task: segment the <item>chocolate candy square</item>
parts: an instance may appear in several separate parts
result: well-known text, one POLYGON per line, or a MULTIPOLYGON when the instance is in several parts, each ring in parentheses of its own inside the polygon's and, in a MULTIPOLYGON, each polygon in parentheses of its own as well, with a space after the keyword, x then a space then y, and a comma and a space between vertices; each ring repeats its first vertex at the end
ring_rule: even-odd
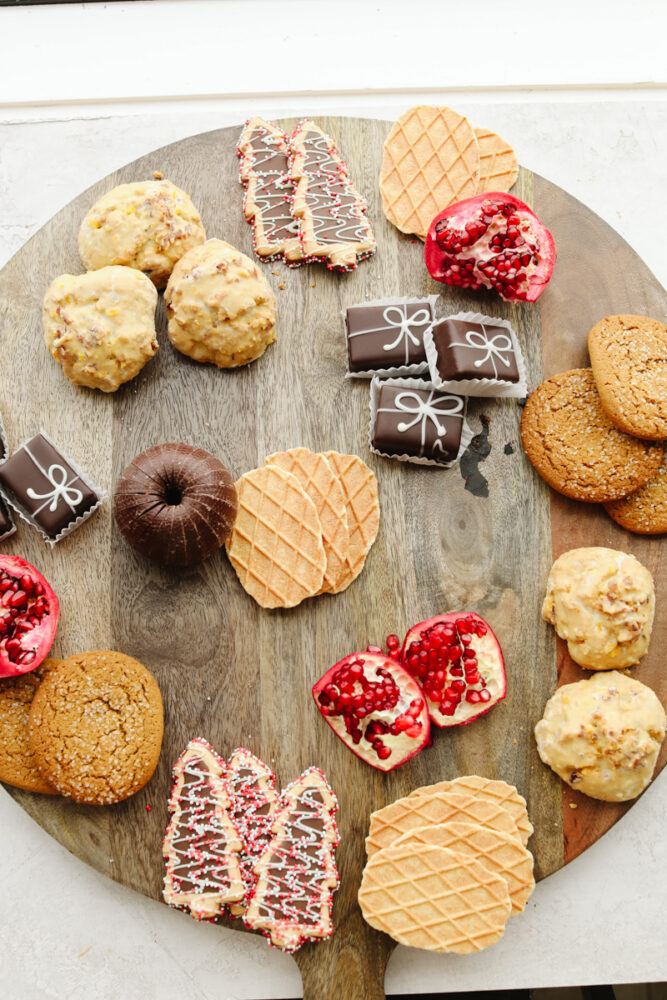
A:
POLYGON ((91 512, 102 499, 44 433, 40 433, 19 448, 9 459, 0 465, 0 486, 8 499, 28 521, 38 527, 48 540, 54 541, 80 518, 91 512))
POLYGON ((0 498, 0 541, 12 533, 15 529, 14 524, 7 508, 2 500, 0 498))
POLYGON ((518 384, 520 377, 514 343, 506 326, 477 322, 455 318, 446 318, 437 323, 430 329, 437 356, 436 366, 438 375, 443 382, 467 379, 487 379, 518 384))
POLYGON ((424 332, 434 320, 433 304, 429 299, 417 299, 400 302, 377 302, 355 305, 347 309, 345 321, 348 353, 348 369, 350 373, 381 373, 389 369, 409 370, 416 365, 422 366, 421 371, 426 370, 426 358, 423 341, 424 332))
POLYGON ((451 465, 458 456, 463 431, 466 401, 464 397, 436 390, 427 383, 412 379, 414 385, 406 386, 407 380, 396 380, 400 385, 390 384, 393 380, 382 382, 374 380, 374 385, 378 391, 371 435, 372 446, 377 451, 386 455, 406 455, 430 460, 438 464, 451 465))

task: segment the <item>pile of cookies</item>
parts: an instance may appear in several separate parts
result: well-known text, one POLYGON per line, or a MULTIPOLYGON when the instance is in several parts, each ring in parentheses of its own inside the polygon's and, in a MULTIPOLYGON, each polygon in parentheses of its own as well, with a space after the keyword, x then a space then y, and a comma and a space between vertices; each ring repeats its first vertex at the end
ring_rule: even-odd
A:
POLYGON ((115 651, 105 650, 80 653, 64 660, 46 659, 36 671, 0 682, 0 723, 3 729, 0 744, 0 779, 20 788, 45 794, 60 794, 82 804, 104 805, 121 801, 135 794, 150 780, 158 763, 163 735, 163 708, 160 690, 152 674, 135 659, 115 651))
POLYGON ((331 920, 332 896, 339 883, 334 854, 339 839, 335 816, 339 805, 323 773, 311 766, 280 793, 275 788, 275 777, 268 766, 244 747, 234 751, 227 764, 203 738, 192 739, 174 766, 174 783, 169 805, 171 816, 162 847, 166 863, 163 896, 167 904, 187 910, 197 919, 215 919, 228 906, 231 916, 242 916, 247 927, 263 932, 274 946, 293 953, 305 942, 327 938, 333 931, 331 920))
POLYGON ((243 587, 264 608, 293 607, 306 598, 323 593, 341 593, 360 573, 379 529, 378 487, 374 474, 359 457, 335 452, 313 453, 304 447, 269 455, 263 466, 244 474, 235 484, 238 497, 238 513, 226 545, 227 553, 243 587))
POLYGON ((655 608, 654 582, 648 570, 632 555, 601 546, 566 551, 556 560, 549 575, 542 615, 567 642, 569 655, 582 668, 599 672, 594 677, 560 687, 545 706, 544 715, 534 729, 540 758, 572 788, 594 798, 609 801, 626 801, 639 795, 650 783, 667 729, 667 714, 653 691, 640 681, 618 672, 636 664, 648 651, 655 608))
POLYGON ((592 368, 567 371, 545 380, 529 397, 522 416, 521 435, 526 454, 541 476, 557 491, 574 500, 603 504, 610 516, 629 531, 641 534, 655 534, 667 531, 667 479, 663 463, 663 440, 667 438, 667 326, 644 316, 620 315, 606 317, 594 326, 587 337, 592 368))
POLYGON ((501 938, 509 916, 522 911, 534 887, 533 858, 526 846, 533 829, 527 814, 525 801, 514 787, 502 781, 470 775, 424 787, 372 814, 366 846, 368 856, 359 893, 359 902, 365 921, 403 944, 434 951, 464 953, 481 950, 501 938))
POLYGON ((316 123, 308 119, 301 121, 290 136, 273 123, 254 117, 247 122, 239 140, 237 153, 241 160, 240 179, 245 188, 243 208, 246 219, 252 224, 254 251, 265 260, 281 259, 290 267, 313 261, 324 262, 330 270, 349 271, 375 252, 376 241, 366 214, 366 202, 352 185, 347 164, 342 160, 334 142, 316 123))
POLYGON ((54 279, 44 298, 43 322, 46 345, 72 384, 111 393, 138 374, 159 349, 154 319, 159 290, 165 288, 169 338, 175 349, 199 362, 210 362, 223 369, 254 362, 275 339, 276 307, 275 295, 264 275, 248 257, 220 239, 207 239, 199 214, 186 193, 167 180, 156 180, 117 186, 94 204, 81 224, 78 243, 81 261, 88 270, 84 275, 63 274, 54 279))
POLYGON ((513 148, 497 134, 487 129, 473 127, 466 117, 445 106, 420 105, 409 109, 396 120, 384 144, 380 181, 383 210, 388 220, 402 232, 415 235, 424 241, 431 222, 438 213, 453 203, 480 193, 509 191, 518 178, 518 162, 513 148))

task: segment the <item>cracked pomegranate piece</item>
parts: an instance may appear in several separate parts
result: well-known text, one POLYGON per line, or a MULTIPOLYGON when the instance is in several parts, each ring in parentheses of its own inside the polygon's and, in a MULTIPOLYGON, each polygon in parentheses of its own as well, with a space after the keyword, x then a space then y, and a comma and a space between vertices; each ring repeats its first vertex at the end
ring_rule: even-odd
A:
POLYGON ((0 559, 0 677, 10 677, 29 672, 38 667, 47 656, 53 642, 58 622, 59 608, 57 597, 49 584, 36 568, 20 557, 1 554, 0 559))
POLYGON ((313 687, 312 692, 318 709, 338 737, 358 756, 377 769, 390 771, 409 760, 429 742, 430 724, 428 708, 420 687, 394 657, 385 655, 379 647, 369 647, 366 652, 353 653, 335 664, 313 687))
MULTIPOLYGON (((486 712, 506 696, 506 676, 503 654, 497 639, 489 625, 476 613, 466 612, 440 615, 413 626, 406 635, 400 655, 400 660, 424 691, 432 721, 439 727, 449 727, 468 723, 486 712)), ((396 637, 390 636, 387 643, 391 654, 395 650, 396 637)))
POLYGON ((433 279, 465 289, 478 289, 485 287, 495 290, 505 300, 535 301, 542 293, 551 276, 556 258, 555 244, 552 235, 525 203, 509 194, 492 192, 465 199, 450 206, 438 214, 432 221, 426 238, 424 253, 426 266, 433 279))

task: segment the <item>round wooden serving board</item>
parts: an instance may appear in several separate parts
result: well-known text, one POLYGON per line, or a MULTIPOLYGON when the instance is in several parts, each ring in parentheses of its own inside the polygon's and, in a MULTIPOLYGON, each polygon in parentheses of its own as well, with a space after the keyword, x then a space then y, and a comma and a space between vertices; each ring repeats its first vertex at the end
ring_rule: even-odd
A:
POLYGON ((173 763, 191 737, 204 735, 223 756, 243 744, 272 765, 282 786, 312 763, 322 767, 339 798, 341 843, 336 854, 342 882, 334 900, 334 937, 297 953, 306 998, 382 998, 384 969, 393 942, 364 923, 356 902, 369 813, 420 785, 469 773, 504 778, 525 794, 535 831, 531 844, 539 879, 557 870, 597 840, 628 808, 589 800, 568 790, 539 760, 531 731, 558 683, 584 677, 540 617, 545 581, 554 556, 577 545, 606 545, 631 551, 654 573, 659 597, 651 650, 633 673, 667 701, 667 678, 661 661, 667 641, 667 604, 661 543, 621 531, 598 507, 570 502, 550 491, 528 462, 519 443, 520 405, 515 401, 471 400, 468 416, 476 434, 487 416, 491 451, 481 470, 489 485, 488 498, 467 491, 459 468, 441 470, 378 459, 367 448, 369 382, 347 379, 341 309, 369 298, 439 293, 438 315, 471 309, 509 318, 520 336, 532 388, 552 373, 587 364, 586 334, 595 321, 612 312, 666 316, 667 295, 628 244, 584 206, 545 180, 523 169, 513 192, 528 202, 554 234, 559 256, 553 278, 537 305, 505 304, 492 294, 465 294, 431 281, 422 262, 422 244, 389 226, 382 214, 377 179, 388 122, 332 118, 318 121, 334 136, 367 203, 378 242, 377 255, 350 274, 329 273, 322 265, 288 269, 278 262, 264 267, 278 298, 278 340, 257 363, 227 373, 189 361, 169 345, 162 300, 158 311, 159 353, 138 377, 112 396, 71 386, 45 348, 40 317, 44 291, 57 274, 82 272, 75 242, 82 217, 96 199, 116 184, 151 178, 156 169, 191 194, 208 232, 252 254, 252 231, 243 219, 235 149, 240 127, 194 136, 150 154, 107 177, 59 212, 0 272, 1 409, 12 450, 42 428, 109 494, 129 459, 155 443, 180 440, 203 447, 226 463, 235 477, 261 464, 268 453, 298 445, 359 454, 377 474, 382 515, 380 531, 362 574, 346 593, 309 600, 291 611, 266 612, 245 594, 222 550, 193 570, 169 571, 143 559, 125 544, 113 522, 109 500, 78 530, 52 549, 24 522, 5 547, 42 569, 61 599, 61 622, 52 654, 63 657, 85 649, 114 648, 135 656, 153 671, 164 693, 165 739, 157 774, 139 795, 114 807, 84 807, 62 799, 8 790, 30 815, 70 851, 110 878, 160 900, 164 867, 161 852, 173 763), (472 725, 434 733, 433 745, 394 773, 384 775, 358 760, 331 732, 312 705, 311 685, 338 659, 436 613, 473 608, 490 622, 504 649, 508 673, 508 699, 472 725))

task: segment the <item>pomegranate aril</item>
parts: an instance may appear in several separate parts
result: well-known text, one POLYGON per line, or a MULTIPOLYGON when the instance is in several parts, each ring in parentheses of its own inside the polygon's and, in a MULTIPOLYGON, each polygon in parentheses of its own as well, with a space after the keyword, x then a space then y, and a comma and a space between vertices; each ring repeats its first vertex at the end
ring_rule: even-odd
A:
POLYGON ((13 638, 7 640, 5 647, 7 653, 10 657, 15 658, 21 650, 21 645, 20 640, 13 638))

